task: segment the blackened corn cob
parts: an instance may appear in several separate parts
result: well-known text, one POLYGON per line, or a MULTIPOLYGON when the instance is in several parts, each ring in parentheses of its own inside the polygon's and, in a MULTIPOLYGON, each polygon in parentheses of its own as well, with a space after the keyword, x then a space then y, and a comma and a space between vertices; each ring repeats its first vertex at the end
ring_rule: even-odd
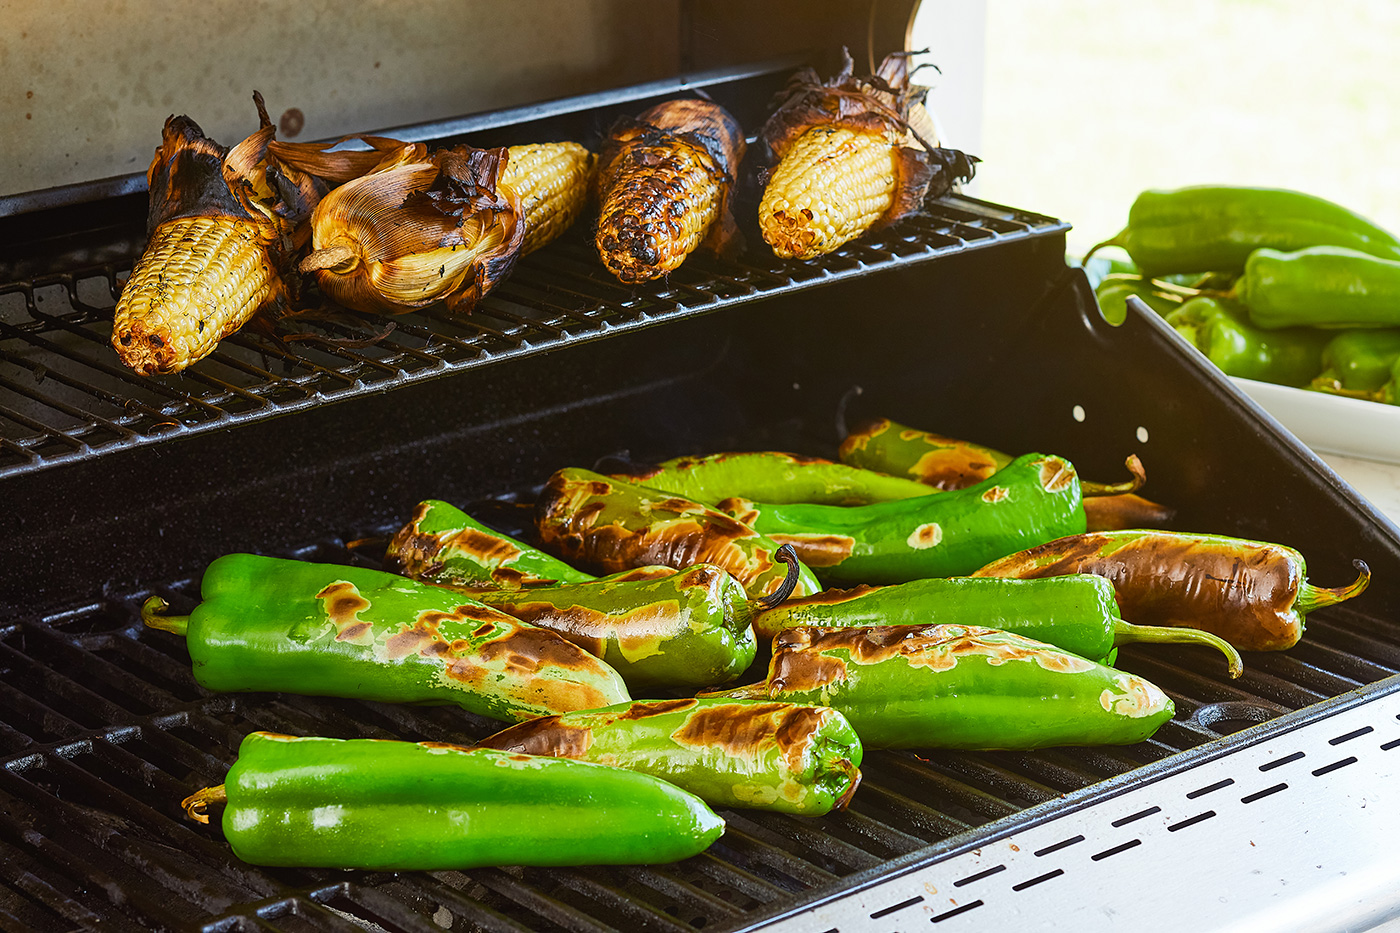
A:
POLYGON ((722 107, 704 100, 674 100, 654 107, 635 120, 624 119, 614 126, 600 162, 599 185, 601 208, 596 243, 603 264, 623 282, 636 283, 660 277, 676 269, 703 242, 721 251, 738 235, 728 206, 738 164, 746 144, 737 122, 722 107))

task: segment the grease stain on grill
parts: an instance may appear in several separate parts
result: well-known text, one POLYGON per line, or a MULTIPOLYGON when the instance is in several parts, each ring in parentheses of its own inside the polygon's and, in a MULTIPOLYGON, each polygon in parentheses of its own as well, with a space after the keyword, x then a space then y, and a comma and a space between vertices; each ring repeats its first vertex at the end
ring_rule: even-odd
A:
POLYGON ((1175 832, 1203 822, 1216 816, 1216 810, 1209 810, 1174 824, 1168 825, 1167 829, 1171 832, 1175 832))
POLYGON ((1353 756, 1348 757, 1331 763, 1314 770, 1311 773, 1315 776, 1322 776, 1331 772, 1355 763, 1359 760, 1353 756))

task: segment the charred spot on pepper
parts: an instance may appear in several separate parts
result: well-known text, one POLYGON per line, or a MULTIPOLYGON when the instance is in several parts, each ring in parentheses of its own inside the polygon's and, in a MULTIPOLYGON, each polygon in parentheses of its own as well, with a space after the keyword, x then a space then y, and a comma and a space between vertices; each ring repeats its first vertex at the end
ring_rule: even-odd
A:
POLYGON ((678 743, 700 747, 721 749, 727 756, 735 758, 754 757, 765 744, 773 739, 782 713, 791 708, 786 704, 774 702, 757 704, 715 704, 695 709, 670 736, 678 743))
POLYGON ((686 710, 698 705, 698 700, 691 698, 679 698, 681 699, 640 702, 631 704, 628 708, 617 715, 617 721, 641 720, 670 713, 686 710))
POLYGON ((849 536, 830 534, 775 534, 769 536, 770 540, 779 545, 790 544, 797 552, 801 561, 811 567, 821 567, 834 566, 849 558, 854 551, 855 539, 849 536))
POLYGON ((1048 492, 1055 493, 1063 491, 1071 487, 1076 478, 1075 470, 1067 461, 1053 457, 1048 457, 1039 461, 1039 480, 1042 487, 1048 492))
POLYGON ((591 727, 577 726, 562 721, 559 716, 546 716, 517 725, 488 737, 478 743, 478 747, 537 756, 547 756, 569 758, 584 758, 594 742, 591 727))
POLYGON ((1006 500, 1010 495, 1009 491, 1006 487, 998 486, 993 486, 982 494, 980 498, 985 502, 989 504, 994 504, 1006 500))

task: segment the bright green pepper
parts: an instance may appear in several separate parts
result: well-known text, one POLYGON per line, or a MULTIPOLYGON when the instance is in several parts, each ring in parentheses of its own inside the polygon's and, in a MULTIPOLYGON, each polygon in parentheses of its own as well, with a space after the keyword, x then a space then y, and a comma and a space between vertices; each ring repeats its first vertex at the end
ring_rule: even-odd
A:
POLYGON ((851 628, 798 627, 783 632, 775 640, 767 681, 710 695, 734 698, 761 698, 829 706, 846 715, 865 747, 1003 749, 1029 749, 1059 745, 1129 744, 1145 740, 1174 715, 1174 704, 1159 688, 1136 676, 1100 665, 1046 644, 1007 632, 974 626, 934 625, 851 628))
POLYGON ((1288 251, 1318 246, 1339 246, 1386 259, 1400 260, 1400 239, 1359 215, 1330 201, 1291 190, 1224 186, 1197 186, 1171 190, 1149 190, 1141 193, 1130 208, 1128 226, 1115 237, 1096 246, 1088 253, 1112 244, 1126 250, 1143 273, 1155 277, 1173 273, 1230 272, 1242 270, 1251 252, 1262 247, 1288 251))
POLYGON ((925 579, 884 587, 860 587, 850 590, 829 590, 760 612, 753 623, 760 637, 768 640, 787 629, 802 626, 829 627, 862 627, 891 625, 970 624, 1007 631, 1041 641, 1098 663, 1111 664, 1118 645, 1133 643, 1186 643, 1212 646, 1226 656, 1231 677, 1241 676, 1243 663, 1234 648, 1218 636, 1197 629, 1135 625, 1120 619, 1113 584, 1095 574, 1075 574, 1031 580, 963 577, 925 579))
POLYGON ((1160 315, 1166 316, 1182 304, 1181 297, 1166 293, 1152 285, 1151 281, 1139 275, 1129 276, 1112 276, 1106 279, 1094 290, 1101 313, 1106 322, 1115 326, 1123 324, 1127 316, 1126 302, 1129 297, 1137 297, 1160 315))
POLYGON ((1165 319, 1177 332, 1203 352, 1211 362, 1228 375, 1290 386, 1304 386, 1319 373, 1322 367, 1322 351, 1329 338, 1327 334, 1310 328, 1289 328, 1278 330, 1264 330, 1252 325, 1246 312, 1236 303, 1224 298, 1202 296, 1191 299, 1165 319))
POLYGON ((1400 328, 1380 330, 1370 329, 1348 330, 1334 336, 1323 349, 1322 357, 1323 371, 1312 383, 1312 388, 1328 391, 1369 396, 1381 389, 1391 376, 1391 371, 1400 356, 1400 328))
POLYGON ((1340 247, 1321 246, 1289 252, 1261 248, 1250 255, 1233 293, 1247 307, 1251 321, 1258 327, 1273 329, 1304 325, 1323 328, 1382 327, 1400 326, 1400 259, 1383 259, 1340 247))
MULTIPOLYGON (((783 586, 788 572, 777 556, 780 545, 718 511, 685 498, 614 479, 583 469, 557 470, 542 490, 536 509, 536 522, 541 542, 570 561, 601 572, 619 572, 632 567, 663 565, 679 569, 701 562, 715 564, 737 578, 752 599, 773 595, 783 586)), ((799 565, 795 595, 816 593, 821 586, 807 567, 799 565)))
POLYGON ((804 502, 837 505, 855 505, 929 495, 935 491, 925 484, 841 463, 777 452, 748 452, 674 458, 651 467, 613 474, 615 478, 671 493, 711 506, 723 499, 736 496, 774 503, 804 502))
POLYGON ((1074 467, 1061 457, 1029 453, 977 485, 939 495, 853 507, 798 504, 778 505, 752 503, 741 499, 726 500, 721 507, 745 525, 781 544, 789 544, 825 583, 896 583, 921 578, 967 574, 1000 555, 1086 529, 1080 486, 1074 467))
POLYGON ((377 570, 236 554, 216 559, 203 574, 202 601, 188 617, 161 616, 165 602, 154 596, 142 612, 146 625, 185 635, 196 681, 206 689, 229 692, 272 691, 406 703, 455 704, 471 712, 506 721, 521 721, 542 715, 610 705, 630 699, 622 678, 609 665, 551 631, 528 625, 452 590, 428 585, 377 570))
POLYGON ((385 569, 428 582, 471 588, 517 587, 526 584, 546 582, 581 583, 595 578, 529 545, 491 529, 450 504, 436 500, 426 500, 419 503, 412 518, 392 539, 385 557, 385 569))
POLYGON ((481 741, 478 746, 535 755, 551 755, 597 762, 641 771, 673 783, 715 806, 762 809, 815 817, 845 806, 859 784, 862 747, 854 730, 841 714, 829 708, 778 703, 766 700, 682 699, 666 701, 643 701, 603 709, 545 717, 512 727, 481 741))
POLYGON ((254 865, 382 870, 453 870, 487 866, 563 866, 673 862, 700 853, 724 832, 724 822, 694 795, 646 774, 560 758, 530 756, 438 743, 298 737, 255 732, 245 738, 222 786, 202 790, 183 801, 190 818, 207 823, 206 808, 223 802, 222 829, 237 858, 254 865))

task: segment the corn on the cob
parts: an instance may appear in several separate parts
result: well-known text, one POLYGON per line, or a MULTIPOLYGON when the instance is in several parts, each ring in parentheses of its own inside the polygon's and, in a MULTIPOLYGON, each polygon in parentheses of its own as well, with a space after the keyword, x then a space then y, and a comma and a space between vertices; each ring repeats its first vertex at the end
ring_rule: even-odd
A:
POLYGON ((702 100, 677 100, 656 106, 635 120, 623 120, 613 127, 599 167, 600 219, 595 241, 604 265, 624 282, 637 283, 663 276, 678 267, 703 241, 720 251, 732 244, 738 232, 728 205, 745 142, 736 120, 718 105, 702 100))
POLYGON ((532 252, 561 235, 582 213, 587 203, 596 156, 581 145, 571 142, 511 146, 501 183, 513 189, 519 198, 524 219, 525 233, 520 255, 532 252))
POLYGON ((829 252, 870 230, 886 225, 918 208, 925 197, 945 194, 956 180, 971 178, 975 159, 955 150, 935 148, 931 119, 922 105, 927 89, 910 83, 906 54, 888 55, 875 76, 857 80, 849 53, 842 72, 824 84, 810 68, 795 76, 788 95, 759 134, 776 168, 772 169, 760 204, 758 221, 765 240, 781 258, 811 259, 829 252))
POLYGON ((397 315, 444 300, 453 312, 467 311, 513 267, 526 233, 517 193, 499 180, 509 156, 506 149, 482 150, 462 145, 420 160, 400 160, 336 188, 318 204, 311 219, 312 251, 300 264, 301 272, 314 272, 320 289, 331 299, 353 310, 397 315))

